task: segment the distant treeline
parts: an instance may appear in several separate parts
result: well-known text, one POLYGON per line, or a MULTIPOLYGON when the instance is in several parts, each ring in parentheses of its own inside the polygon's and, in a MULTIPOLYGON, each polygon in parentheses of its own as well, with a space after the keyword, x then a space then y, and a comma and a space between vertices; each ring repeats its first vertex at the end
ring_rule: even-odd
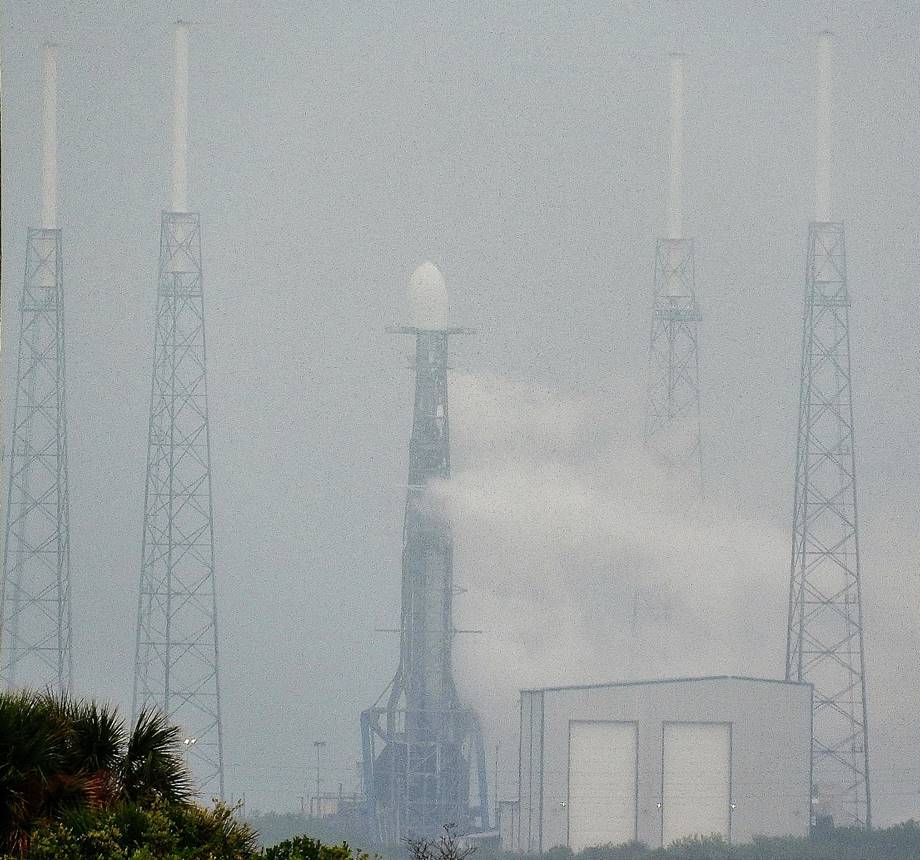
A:
POLYGON ((868 831, 839 828, 818 834, 810 838, 760 838, 749 844, 729 845, 720 838, 686 839, 667 848, 650 849, 640 844, 592 847, 576 854, 567 849, 552 849, 541 855, 526 855, 480 849, 476 854, 475 860, 588 860, 920 860, 920 825, 912 820, 890 828, 868 831))
MULTIPOLYGON (((576 854, 565 848, 552 849, 541 855, 504 852, 480 847, 471 860, 920 860, 920 823, 910 821, 889 828, 870 831, 842 828, 828 830, 810 838, 758 838, 753 843, 729 845, 719 838, 693 838, 684 840, 667 848, 649 848, 639 844, 592 847, 576 854)), ((412 854, 406 847, 391 849, 371 848, 360 818, 356 814, 315 818, 299 814, 254 813, 245 820, 259 835, 262 846, 270 846, 304 833, 325 843, 346 842, 352 846, 392 860, 403 860, 412 854)))
POLYGON ((257 833, 260 846, 268 847, 304 834, 325 844, 346 843, 357 848, 366 847, 369 843, 363 817, 356 812, 351 814, 346 813, 320 817, 314 817, 301 813, 260 812, 255 810, 240 817, 257 833))

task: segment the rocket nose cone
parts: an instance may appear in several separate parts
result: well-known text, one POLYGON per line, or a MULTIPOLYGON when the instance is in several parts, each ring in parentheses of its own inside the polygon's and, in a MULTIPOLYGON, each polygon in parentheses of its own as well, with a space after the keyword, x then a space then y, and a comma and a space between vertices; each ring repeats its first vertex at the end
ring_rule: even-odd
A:
POLYGON ((416 328, 427 329, 442 329, 447 327, 448 298, 445 279, 436 266, 429 261, 424 261, 412 274, 409 281, 410 303, 410 325, 416 328))

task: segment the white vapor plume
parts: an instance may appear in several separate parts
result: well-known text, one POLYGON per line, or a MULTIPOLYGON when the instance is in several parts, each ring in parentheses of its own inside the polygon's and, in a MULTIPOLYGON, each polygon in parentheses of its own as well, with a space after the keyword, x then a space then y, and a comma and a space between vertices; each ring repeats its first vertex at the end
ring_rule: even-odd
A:
MULTIPOLYGON (((519 689, 531 687, 713 674, 783 677, 790 538, 783 509, 768 521, 746 513, 736 496, 695 500, 692 481, 667 474, 648 458, 636 434, 643 402, 640 390, 627 389, 577 397, 495 376, 457 376, 451 379, 454 478, 431 488, 437 504, 452 520, 455 545, 455 616, 458 629, 482 629, 482 635, 458 635, 453 653, 461 698, 480 712, 490 755, 500 743, 500 798, 516 798, 519 689)), ((903 695, 904 675, 920 656, 915 617, 920 610, 920 592, 914 568, 905 569, 903 560, 920 558, 915 532, 902 526, 915 518, 916 496, 897 506, 863 506, 864 559, 870 712, 877 764, 875 788, 892 803, 889 820, 912 814, 892 768, 918 767, 915 756, 903 759, 915 733, 915 698, 903 695), (871 710, 874 700, 888 703, 884 709, 871 710)), ((710 468, 710 484, 744 487, 752 477, 715 474, 710 468)))
POLYGON ((698 501, 691 480, 661 472, 629 429, 642 409, 638 391, 624 391, 595 400, 562 397, 551 391, 494 377, 458 377, 452 380, 452 431, 456 452, 454 477, 432 488, 454 525, 456 584, 466 590, 456 601, 457 626, 482 628, 483 635, 459 637, 455 650, 460 691, 480 712, 488 733, 515 746, 518 691, 526 687, 688 675, 730 673, 779 677, 783 669, 785 615, 787 592, 787 535, 776 527, 746 518, 725 500, 698 501))

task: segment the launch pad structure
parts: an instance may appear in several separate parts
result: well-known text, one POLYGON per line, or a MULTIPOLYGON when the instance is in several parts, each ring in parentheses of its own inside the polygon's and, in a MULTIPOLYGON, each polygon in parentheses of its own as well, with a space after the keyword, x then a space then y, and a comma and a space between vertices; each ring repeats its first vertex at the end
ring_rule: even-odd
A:
POLYGON ((463 333, 464 329, 406 327, 392 330, 415 338, 415 389, 413 423, 409 449, 409 475, 403 536, 401 621, 399 666, 393 679, 375 705, 361 714, 364 780, 371 836, 379 844, 399 844, 405 837, 435 837, 447 824, 455 824, 461 834, 489 830, 485 752, 478 718, 473 710, 461 704, 452 676, 453 604, 453 544, 450 524, 434 507, 425 490, 430 480, 450 478, 448 391, 448 344, 450 336, 463 333))

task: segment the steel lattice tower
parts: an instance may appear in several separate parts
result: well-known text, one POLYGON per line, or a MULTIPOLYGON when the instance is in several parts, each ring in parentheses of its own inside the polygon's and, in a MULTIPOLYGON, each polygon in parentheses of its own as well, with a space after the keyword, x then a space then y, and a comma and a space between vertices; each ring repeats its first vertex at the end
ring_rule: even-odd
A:
MULTIPOLYGON (((210 442, 208 411, 205 324, 199 213, 186 212, 184 146, 176 158, 173 210, 162 214, 143 529, 134 686, 134 714, 147 707, 159 708, 186 733, 188 762, 202 792, 224 796, 221 708, 219 677, 210 442)), ((183 126, 187 67, 187 27, 180 22, 176 29, 177 126, 183 126)))
POLYGON ((648 395, 645 428, 645 444, 668 468, 692 470, 696 480, 701 481, 701 444, 699 366, 699 324, 702 318, 695 297, 693 240, 689 239, 658 239, 656 249, 655 272, 655 293, 649 352, 648 395))
POLYGON ((28 229, 24 283, 20 308, 20 331, 7 498, 2 586, 0 597, 0 677, 8 685, 69 690, 72 683, 70 568, 64 305, 61 230, 56 228, 56 58, 54 46, 46 46, 43 53, 43 106, 42 227, 28 229))
POLYGON ((839 824, 871 827, 866 691, 864 662, 849 322, 850 298, 847 285, 844 225, 829 219, 829 114, 830 36, 824 33, 819 43, 819 122, 818 219, 809 226, 794 501, 786 666, 786 678, 814 684, 813 764, 817 812, 832 815, 839 824))
POLYGON ((813 222, 809 228, 794 508, 786 670, 787 679, 811 682, 815 687, 813 755, 817 795, 821 803, 848 823, 863 826, 870 823, 865 685, 850 360, 849 312, 843 223, 813 222))
MULTIPOLYGON (((453 602, 453 550, 451 526, 434 508, 426 492, 430 480, 450 478, 448 395, 448 337, 464 330, 442 326, 436 329, 417 327, 396 329, 415 338, 415 393, 413 422, 409 450, 409 475, 403 536, 401 636, 399 667, 393 680, 374 707, 362 713, 363 753, 368 814, 374 836, 380 844, 397 844, 408 835, 433 836, 451 822, 465 832, 489 829, 485 756, 479 723, 475 712, 461 704, 452 678, 453 602), (475 790, 479 802, 471 804, 471 787, 475 790)), ((443 279, 432 264, 424 264, 412 278, 430 278, 443 289, 443 279)))
POLYGON ((682 200, 684 58, 681 54, 671 54, 671 111, 670 186, 668 216, 668 237, 657 240, 654 273, 654 301, 648 359, 647 397, 644 434, 645 447, 670 470, 689 471, 698 487, 702 488, 699 363, 699 327, 701 316, 695 294, 695 265, 693 240, 683 237, 682 200))

